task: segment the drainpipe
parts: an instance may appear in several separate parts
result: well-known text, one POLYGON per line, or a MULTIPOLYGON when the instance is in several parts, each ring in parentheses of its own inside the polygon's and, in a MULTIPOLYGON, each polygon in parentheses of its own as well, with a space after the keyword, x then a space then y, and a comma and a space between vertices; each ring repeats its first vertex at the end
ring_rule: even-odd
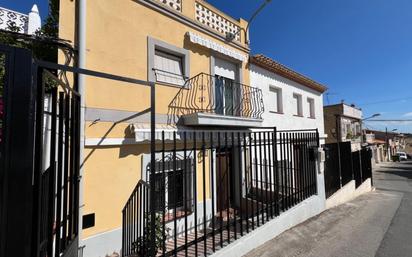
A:
MULTIPOLYGON (((79 226, 78 231, 79 237, 80 247, 83 248, 81 241, 82 237, 81 235, 82 229, 82 219, 83 213, 82 209, 83 203, 83 180, 84 168, 83 164, 84 158, 85 132, 85 75, 81 74, 78 74, 77 82, 78 84, 78 91, 81 96, 80 126, 80 167, 79 190, 79 226)), ((76 44, 78 52, 78 61, 77 66, 79 68, 86 69, 86 0, 77 0, 76 3, 76 27, 77 31, 76 40, 76 44)))

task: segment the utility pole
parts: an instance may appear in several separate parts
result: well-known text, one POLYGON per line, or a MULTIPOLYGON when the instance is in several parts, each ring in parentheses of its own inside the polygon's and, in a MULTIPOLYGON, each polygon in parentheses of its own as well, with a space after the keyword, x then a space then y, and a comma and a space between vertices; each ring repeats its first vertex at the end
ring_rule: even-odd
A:
MULTIPOLYGON (((388 131, 387 126, 385 131, 386 135, 386 148, 388 159, 388 161, 390 161, 389 156, 389 148, 390 150, 389 144, 388 131)), ((397 131, 399 129, 394 129, 390 132, 393 134, 393 132, 397 131)))
POLYGON ((389 147, 388 134, 388 130, 386 126, 385 133, 386 149, 387 161, 389 161, 389 147))

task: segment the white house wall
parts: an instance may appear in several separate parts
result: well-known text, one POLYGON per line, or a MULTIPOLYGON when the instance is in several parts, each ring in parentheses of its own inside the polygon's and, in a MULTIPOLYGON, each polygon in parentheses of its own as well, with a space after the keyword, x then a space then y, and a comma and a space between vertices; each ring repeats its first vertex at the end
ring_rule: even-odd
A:
POLYGON ((322 94, 316 91, 269 71, 252 64, 250 68, 250 80, 251 86, 261 88, 263 93, 265 109, 263 116, 263 122, 262 126, 267 127, 276 126, 278 130, 311 129, 319 128, 320 138, 322 138, 324 134, 323 101, 323 97, 322 94), (270 86, 276 87, 282 89, 282 94, 283 114, 273 113, 268 110, 268 104, 271 100, 271 94, 269 90, 270 86), (302 95, 303 117, 298 117, 294 116, 295 107, 293 103, 293 94, 298 94, 302 95), (315 107, 315 119, 309 118, 310 112, 307 98, 313 98, 315 107))

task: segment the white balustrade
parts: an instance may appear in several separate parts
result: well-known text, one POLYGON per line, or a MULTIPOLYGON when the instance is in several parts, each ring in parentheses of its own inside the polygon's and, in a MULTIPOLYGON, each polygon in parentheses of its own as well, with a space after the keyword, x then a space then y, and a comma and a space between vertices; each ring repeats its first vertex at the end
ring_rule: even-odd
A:
POLYGON ((195 8, 195 13, 196 11, 195 17, 197 21, 210 28, 216 31, 225 35, 230 34, 235 35, 235 40, 240 41, 240 32, 239 34, 240 27, 228 19, 197 2, 196 1, 195 8))
POLYGON ((39 14, 39 11, 36 5, 33 5, 31 11, 28 15, 18 12, 4 8, 0 7, 0 29, 7 30, 11 27, 16 27, 20 33, 33 34, 41 27, 41 18, 39 14))
POLYGON ((161 3, 167 6, 168 6, 168 7, 180 12, 182 11, 182 0, 156 0, 156 1, 161 3))

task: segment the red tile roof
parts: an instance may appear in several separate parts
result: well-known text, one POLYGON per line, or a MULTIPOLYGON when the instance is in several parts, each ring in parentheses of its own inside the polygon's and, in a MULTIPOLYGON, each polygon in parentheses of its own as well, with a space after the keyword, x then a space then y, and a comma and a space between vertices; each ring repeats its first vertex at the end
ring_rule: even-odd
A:
POLYGON ((289 68, 279 63, 268 57, 261 54, 250 57, 250 63, 254 64, 262 68, 280 75, 286 78, 296 82, 305 86, 321 93, 325 92, 327 89, 327 87, 289 68))

